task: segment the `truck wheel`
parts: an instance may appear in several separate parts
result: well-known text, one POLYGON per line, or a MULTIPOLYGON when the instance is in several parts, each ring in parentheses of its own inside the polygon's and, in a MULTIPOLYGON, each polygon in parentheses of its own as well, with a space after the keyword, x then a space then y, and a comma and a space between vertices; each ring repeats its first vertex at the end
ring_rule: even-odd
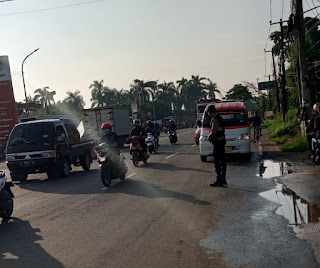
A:
POLYGON ((201 154, 201 161, 203 162, 207 162, 207 156, 202 156, 201 154))
POLYGON ((68 159, 64 159, 62 162, 62 164, 60 168, 61 168, 61 176, 64 177, 68 177, 70 173, 70 166, 67 160, 68 159))
POLYGON ((81 161, 80 163, 83 169, 87 171, 88 170, 90 169, 91 165, 91 157, 89 153, 87 153, 81 161))
POLYGON ((28 174, 22 173, 11 172, 10 174, 11 176, 12 181, 25 181, 27 178, 28 174))

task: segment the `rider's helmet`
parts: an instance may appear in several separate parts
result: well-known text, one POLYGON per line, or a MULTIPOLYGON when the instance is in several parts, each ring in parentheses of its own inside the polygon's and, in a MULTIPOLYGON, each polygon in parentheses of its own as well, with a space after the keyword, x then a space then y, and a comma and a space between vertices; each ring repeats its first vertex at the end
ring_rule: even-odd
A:
POLYGON ((318 102, 319 103, 315 103, 313 107, 313 109, 315 112, 319 112, 320 110, 320 103, 318 102))
POLYGON ((141 126, 141 121, 139 119, 135 119, 133 123, 135 125, 133 126, 139 127, 137 126, 141 126))
POLYGON ((106 122, 101 125, 101 129, 102 129, 104 134, 107 135, 111 134, 112 130, 112 125, 110 123, 106 122))
POLYGON ((170 123, 174 123, 175 121, 171 119, 170 122, 170 123))
POLYGON ((150 120, 149 120, 146 122, 147 126, 152 127, 153 126, 153 122, 150 120))

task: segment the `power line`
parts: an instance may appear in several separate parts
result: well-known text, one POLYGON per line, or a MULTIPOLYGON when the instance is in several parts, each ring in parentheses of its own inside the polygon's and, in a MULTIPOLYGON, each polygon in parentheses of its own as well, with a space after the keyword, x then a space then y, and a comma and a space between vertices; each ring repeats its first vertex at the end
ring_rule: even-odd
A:
MULTIPOLYGON (((0 17, 5 16, 18 15, 30 13, 41 12, 45 11, 52 10, 60 9, 70 7, 84 5, 90 4, 98 2, 102 2, 105 0, 93 0, 95 1, 90 1, 86 2, 78 3, 67 5, 54 7, 41 9, 32 10, 19 12, 3 14, 0 14, 0 17)), ((9 0, 11 1, 13 0, 9 0)))
MULTIPOLYGON (((311 5, 309 4, 308 0, 305 0, 305 1, 310 9, 312 9, 311 5)), ((314 10, 312 10, 316 17, 316 15, 317 15, 314 10)))
POLYGON ((319 15, 319 13, 317 9, 316 8, 316 4, 315 6, 314 0, 312 0, 312 2, 317 14, 319 15))
POLYGON ((0 4, 2 2, 6 2, 13 1, 15 0, 0 0, 0 4))

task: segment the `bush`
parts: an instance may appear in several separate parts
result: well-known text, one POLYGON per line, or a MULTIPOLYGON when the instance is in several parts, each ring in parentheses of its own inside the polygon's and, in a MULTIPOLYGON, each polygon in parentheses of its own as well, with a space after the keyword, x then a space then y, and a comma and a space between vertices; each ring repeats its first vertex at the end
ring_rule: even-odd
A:
POLYGON ((281 146, 281 150, 285 152, 303 152, 308 150, 308 146, 306 138, 304 137, 300 134, 297 135, 297 136, 293 138, 294 139, 288 142, 289 143, 284 144, 281 146))

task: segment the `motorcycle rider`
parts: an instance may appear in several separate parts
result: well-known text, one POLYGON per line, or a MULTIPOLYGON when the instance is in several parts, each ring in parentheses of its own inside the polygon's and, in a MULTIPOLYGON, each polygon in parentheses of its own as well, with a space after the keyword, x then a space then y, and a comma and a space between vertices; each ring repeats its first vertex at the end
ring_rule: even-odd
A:
MULTIPOLYGON (((256 126, 260 134, 261 137, 262 135, 262 129, 261 124, 262 126, 262 120, 258 113, 259 112, 256 112, 254 117, 252 118, 252 122, 254 129, 256 126)), ((254 137, 254 142, 256 142, 256 137, 254 137)))
POLYGON ((143 149, 143 153, 144 152, 146 156, 147 154, 147 146, 145 140, 145 139, 147 135, 145 129, 141 127, 141 121, 139 119, 135 119, 133 123, 134 124, 134 128, 131 130, 130 137, 136 136, 140 137, 140 144, 143 149))
POLYGON ((155 138, 157 146, 159 146, 159 137, 158 132, 155 127, 155 124, 150 120, 149 119, 146 123, 147 127, 146 129, 146 133, 151 133, 155 138))
MULTIPOLYGON (((314 119, 314 126, 315 136, 316 140, 320 140, 320 103, 316 103, 313 107, 314 111, 318 114, 317 115, 314 119)), ((312 149, 314 153, 316 150, 316 146, 319 144, 312 143, 312 149)))
MULTIPOLYGON (((173 131, 171 132, 175 132, 177 131, 177 127, 174 120, 171 119, 169 124, 168 126, 168 130, 169 132, 173 131)), ((178 140, 177 134, 176 133, 175 137, 176 135, 176 143, 178 140)))
POLYGON ((106 122, 101 125, 101 128, 103 132, 102 138, 101 136, 100 140, 101 145, 102 144, 106 144, 109 148, 111 152, 111 154, 115 160, 119 160, 119 156, 121 148, 121 146, 118 141, 117 137, 112 131, 112 126, 110 123, 106 122))
POLYGON ((215 105, 210 105, 207 110, 208 116, 212 117, 211 124, 211 132, 208 139, 214 146, 213 152, 215 168, 217 174, 217 178, 216 182, 210 184, 211 187, 221 187, 227 184, 226 177, 226 172, 227 166, 225 156, 225 146, 226 142, 225 133, 225 127, 224 122, 220 114, 216 110, 215 105))

